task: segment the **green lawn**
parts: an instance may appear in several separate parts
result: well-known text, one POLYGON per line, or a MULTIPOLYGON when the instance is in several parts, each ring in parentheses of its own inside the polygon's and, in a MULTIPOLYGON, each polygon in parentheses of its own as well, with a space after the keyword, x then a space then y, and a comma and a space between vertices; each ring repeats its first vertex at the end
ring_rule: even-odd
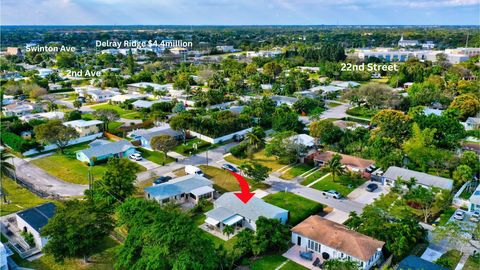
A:
POLYGON ((234 248, 234 246, 238 239, 236 236, 231 237, 230 239, 226 241, 215 236, 207 232, 202 230, 206 238, 211 239, 215 246, 217 247, 221 245, 223 245, 227 250, 232 251, 234 248))
POLYGON ((271 194, 263 198, 264 201, 289 211, 289 219, 287 223, 293 226, 297 224, 307 218, 311 215, 317 214, 323 210, 323 205, 300 196, 289 192, 280 192, 273 194, 271 194))
POLYGON ((305 186, 306 186, 311 183, 322 177, 328 173, 329 172, 321 171, 323 170, 318 170, 313 173, 299 183, 305 186))
POLYGON ((143 148, 136 148, 142 153, 142 157, 144 158, 160 165, 162 165, 170 163, 174 161, 174 159, 168 156, 165 159, 165 156, 163 152, 154 151, 150 151, 143 148))
POLYGON ((2 216, 17 212, 26 209, 48 202, 48 201, 32 193, 27 189, 18 184, 13 180, 4 176, 2 179, 2 187, 6 194, 6 198, 9 203, 7 204, 0 200, 0 216, 2 216))
MULTIPOLYGON (((216 167, 201 165, 198 167, 201 168, 207 178, 213 181, 215 187, 217 191, 224 192, 239 191, 240 189, 239 184, 235 177, 231 175, 228 171, 216 167)), ((261 183, 253 183, 253 181, 247 178, 245 179, 250 183, 250 188, 252 191, 259 188, 261 189, 265 189, 269 187, 267 184, 261 183)))
POLYGON ((275 269, 288 259, 280 255, 266 255, 268 256, 264 256, 253 262, 250 269, 253 270, 268 270, 275 269))
POLYGON ((439 220, 438 226, 442 226, 446 224, 450 218, 455 212, 456 210, 457 209, 451 206, 449 207, 443 211, 444 212, 440 215, 439 220))
POLYGON ((335 182, 333 182, 333 178, 331 174, 323 179, 312 186, 313 188, 324 191, 325 190, 335 190, 342 194, 342 196, 346 196, 356 188, 365 182, 365 179, 359 177, 355 179, 348 175, 336 176, 335 182))
POLYGON ((476 270, 480 269, 480 254, 476 253, 478 254, 475 256, 470 256, 465 264, 463 268, 463 270, 476 270))
POLYGON ((329 102, 327 106, 329 107, 327 108, 332 108, 342 105, 341 103, 331 102, 329 102))
MULTIPOLYGON (((275 171, 287 165, 288 164, 280 164, 276 158, 272 156, 273 157, 267 157, 264 150, 261 151, 254 154, 252 159, 251 160, 259 163, 263 165, 272 169, 272 171, 275 171)), ((237 158, 232 155, 228 155, 230 156, 225 157, 225 160, 232 163, 237 164, 241 164, 242 162, 250 160, 251 159, 241 159, 237 158)))
MULTIPOLYGON (((88 143, 82 143, 69 147, 64 150, 64 154, 57 152, 49 156, 32 160, 31 163, 44 170, 48 173, 67 182, 78 184, 88 184, 88 179, 87 179, 89 167, 75 158, 76 156, 75 152, 88 147, 88 143)), ((101 163, 91 167, 91 173, 96 180, 102 177, 106 170, 106 163, 101 163)), ((139 171, 143 171, 147 169, 139 165, 139 171)))
POLYGON ((112 109, 118 112, 121 118, 132 119, 139 119, 141 118, 140 113, 135 111, 129 110, 125 110, 121 108, 118 106, 110 104, 102 104, 98 105, 94 105, 89 107, 95 110, 104 109, 112 109))
POLYGON ((204 151, 208 148, 207 147, 211 145, 211 143, 202 140, 197 138, 189 140, 187 140, 186 144, 181 143, 175 147, 173 151, 185 156, 191 156, 192 154, 196 154, 200 152, 204 151), (198 145, 197 146, 197 150, 194 149, 194 144, 198 145))
POLYGON ((296 165, 280 176, 280 178, 287 180, 290 180, 312 169, 313 167, 312 165, 304 164, 300 164, 296 165))
POLYGON ((375 114, 379 112, 379 110, 377 109, 369 109, 365 107, 361 106, 363 107, 354 107, 347 110, 346 113, 353 116, 364 118, 370 118, 374 116, 375 114))
POLYGON ((454 270, 456 266, 460 260, 462 256, 462 254, 460 251, 456 250, 449 250, 438 259, 433 263, 435 263, 445 267, 449 269, 454 270))
POLYGON ((302 267, 304 266, 300 265, 293 261, 289 261, 280 269, 283 270, 308 270, 308 268, 302 267))
POLYGON ((123 122, 115 121, 108 123, 108 131, 113 132, 115 132, 116 129, 123 125, 123 122))

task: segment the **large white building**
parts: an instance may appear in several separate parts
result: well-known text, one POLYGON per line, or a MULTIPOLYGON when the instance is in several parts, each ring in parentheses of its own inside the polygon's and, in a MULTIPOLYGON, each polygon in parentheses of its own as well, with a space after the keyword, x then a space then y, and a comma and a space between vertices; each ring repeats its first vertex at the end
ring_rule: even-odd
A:
POLYGON ((471 57, 480 53, 480 48, 476 50, 472 48, 471 50, 454 49, 442 51, 426 50, 396 50, 389 48, 378 48, 376 49, 360 49, 356 50, 355 54, 359 59, 364 60, 370 57, 374 57, 382 59, 388 62, 404 62, 411 58, 416 58, 420 60, 432 61, 433 62, 437 61, 437 55, 441 54, 445 54, 446 58, 450 63, 455 64, 466 61, 471 57))

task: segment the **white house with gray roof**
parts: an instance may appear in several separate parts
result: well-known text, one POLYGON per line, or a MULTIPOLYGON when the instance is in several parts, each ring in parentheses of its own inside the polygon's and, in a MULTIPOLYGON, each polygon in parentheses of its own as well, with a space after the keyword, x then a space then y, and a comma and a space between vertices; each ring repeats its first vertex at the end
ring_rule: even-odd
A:
POLYGON ((170 180, 167 182, 156 185, 150 187, 144 188, 146 198, 155 200, 161 204, 171 202, 180 204, 189 202, 196 204, 202 199, 206 199, 209 200, 213 198, 215 190, 214 191, 212 181, 200 175, 187 175, 170 180))
POLYGON ((150 144, 151 139, 154 137, 161 135, 168 135, 178 140, 181 138, 181 133, 172 129, 171 128, 169 124, 164 124, 164 125, 148 129, 141 129, 135 130, 129 133, 129 137, 140 141, 142 147, 153 151, 153 149, 150 144))
POLYGON ((77 151, 76 156, 77 159, 90 165, 94 165, 96 161, 105 160, 109 158, 122 158, 127 157, 132 154, 136 152, 135 148, 129 141, 123 140, 114 142, 110 142, 103 140, 98 140, 91 143, 89 148, 77 151))
POLYGON ((399 177, 404 180, 407 181, 412 178, 414 178, 417 180, 417 184, 429 188, 434 187, 444 189, 451 191, 453 187, 453 180, 447 178, 431 175, 426 173, 420 172, 394 166, 390 166, 387 170, 382 177, 383 184, 391 186, 394 186, 396 181, 399 177))
POLYGON ((233 192, 222 194, 214 203, 214 209, 211 210, 205 213, 206 217, 205 223, 208 226, 222 231, 225 225, 237 227, 243 227, 256 230, 256 221, 262 216, 271 219, 278 219, 284 225, 288 219, 288 210, 286 210, 265 202, 261 199, 254 196, 247 203, 243 203, 233 192))

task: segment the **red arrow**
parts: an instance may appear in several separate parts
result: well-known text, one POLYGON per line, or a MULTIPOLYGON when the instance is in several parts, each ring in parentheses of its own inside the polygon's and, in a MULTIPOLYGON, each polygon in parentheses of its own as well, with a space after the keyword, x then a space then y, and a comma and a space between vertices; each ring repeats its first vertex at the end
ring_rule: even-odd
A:
POLYGON ((250 192, 250 190, 248 182, 240 175, 234 172, 229 172, 236 178, 240 185, 241 191, 242 192, 234 193, 242 202, 246 204, 255 194, 255 193, 250 192))

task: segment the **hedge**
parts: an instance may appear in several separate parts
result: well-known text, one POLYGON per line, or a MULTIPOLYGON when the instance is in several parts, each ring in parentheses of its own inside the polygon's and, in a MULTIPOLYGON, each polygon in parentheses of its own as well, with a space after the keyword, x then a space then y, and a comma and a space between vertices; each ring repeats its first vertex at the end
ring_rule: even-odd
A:
POLYGON ((37 142, 29 140, 26 140, 21 137, 20 136, 10 132, 2 132, 0 137, 2 144, 9 146, 9 147, 18 152, 22 153, 33 148, 36 148, 40 146, 37 142))

